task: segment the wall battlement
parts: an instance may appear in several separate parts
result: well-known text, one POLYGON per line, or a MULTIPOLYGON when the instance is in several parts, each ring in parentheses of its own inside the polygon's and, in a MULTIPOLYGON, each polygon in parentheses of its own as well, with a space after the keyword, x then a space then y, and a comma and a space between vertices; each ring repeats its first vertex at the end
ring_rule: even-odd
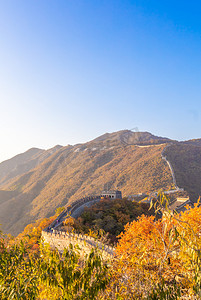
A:
POLYGON ((90 253, 91 249, 97 247, 101 252, 104 259, 111 259, 114 254, 114 248, 113 248, 98 241, 91 237, 85 235, 73 233, 69 233, 64 231, 59 230, 59 228, 67 216, 71 216, 77 210, 85 204, 87 205, 88 203, 101 200, 100 194, 95 196, 92 196, 80 199, 76 201, 71 205, 67 204, 64 211, 62 211, 60 215, 51 223, 51 225, 46 228, 42 231, 42 238, 44 242, 50 244, 51 248, 56 248, 60 251, 64 251, 64 248, 68 248, 71 243, 74 246, 78 245, 83 255, 90 253))
POLYGON ((60 251, 64 251, 64 248, 68 248, 71 243, 74 246, 78 245, 82 254, 89 254, 92 248, 93 248, 97 247, 101 252, 103 256, 103 258, 107 259, 111 259, 113 256, 114 252, 114 248, 110 246, 104 244, 96 240, 92 237, 80 234, 70 233, 65 232, 57 230, 54 230, 49 232, 45 231, 42 231, 42 238, 44 242, 50 244, 51 248, 56 248, 60 251))

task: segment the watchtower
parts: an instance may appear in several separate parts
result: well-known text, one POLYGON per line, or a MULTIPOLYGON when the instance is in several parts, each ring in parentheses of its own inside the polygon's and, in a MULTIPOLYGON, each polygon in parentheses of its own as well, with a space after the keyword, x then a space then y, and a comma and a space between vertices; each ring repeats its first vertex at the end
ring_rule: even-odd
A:
POLYGON ((101 196, 102 197, 110 199, 122 199, 122 195, 121 191, 116 190, 112 190, 110 191, 102 191, 101 196))

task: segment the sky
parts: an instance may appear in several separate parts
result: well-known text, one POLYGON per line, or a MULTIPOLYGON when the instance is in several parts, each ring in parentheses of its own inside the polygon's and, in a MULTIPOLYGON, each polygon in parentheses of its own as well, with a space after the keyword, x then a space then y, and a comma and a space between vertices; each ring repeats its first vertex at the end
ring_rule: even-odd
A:
POLYGON ((41 0, 0 0, 0 162, 33 147, 48 149, 58 144, 63 145, 85 142, 107 132, 136 128, 140 131, 147 131, 153 134, 179 140, 184 140, 201 137, 201 5, 201 1, 145 0, 41 0))

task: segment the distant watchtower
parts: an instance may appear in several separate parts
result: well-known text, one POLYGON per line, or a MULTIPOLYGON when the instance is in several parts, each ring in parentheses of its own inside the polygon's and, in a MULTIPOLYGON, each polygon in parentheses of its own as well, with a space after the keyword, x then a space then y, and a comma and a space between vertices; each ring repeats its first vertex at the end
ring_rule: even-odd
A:
POLYGON ((107 198, 110 199, 122 199, 122 195, 121 191, 115 190, 117 191, 104 191, 101 193, 101 197, 107 198))

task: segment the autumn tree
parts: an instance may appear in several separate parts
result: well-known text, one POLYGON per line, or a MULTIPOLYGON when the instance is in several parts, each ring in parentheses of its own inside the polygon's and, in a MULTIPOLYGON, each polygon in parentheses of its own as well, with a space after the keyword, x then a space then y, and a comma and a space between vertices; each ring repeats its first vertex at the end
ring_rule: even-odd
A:
POLYGON ((52 216, 54 217, 40 219, 35 222, 30 224, 26 226, 22 233, 19 234, 16 239, 10 240, 10 244, 20 244, 22 241, 26 249, 28 249, 33 252, 38 252, 39 250, 39 245, 41 240, 41 236, 42 230, 49 226, 54 220, 55 220, 56 216, 52 216))
POLYGON ((201 208, 198 202, 193 208, 187 207, 186 211, 180 214, 169 211, 167 204, 169 199, 163 194, 159 201, 158 209, 162 212, 162 218, 156 221, 154 216, 146 216, 142 215, 138 220, 126 225, 125 228, 125 233, 120 234, 120 239, 116 249, 116 258, 112 272, 112 281, 107 290, 105 298, 116 299, 176 299, 183 295, 188 295, 192 299, 199 299, 201 291, 201 208), (159 298, 163 294, 165 298, 159 298))

